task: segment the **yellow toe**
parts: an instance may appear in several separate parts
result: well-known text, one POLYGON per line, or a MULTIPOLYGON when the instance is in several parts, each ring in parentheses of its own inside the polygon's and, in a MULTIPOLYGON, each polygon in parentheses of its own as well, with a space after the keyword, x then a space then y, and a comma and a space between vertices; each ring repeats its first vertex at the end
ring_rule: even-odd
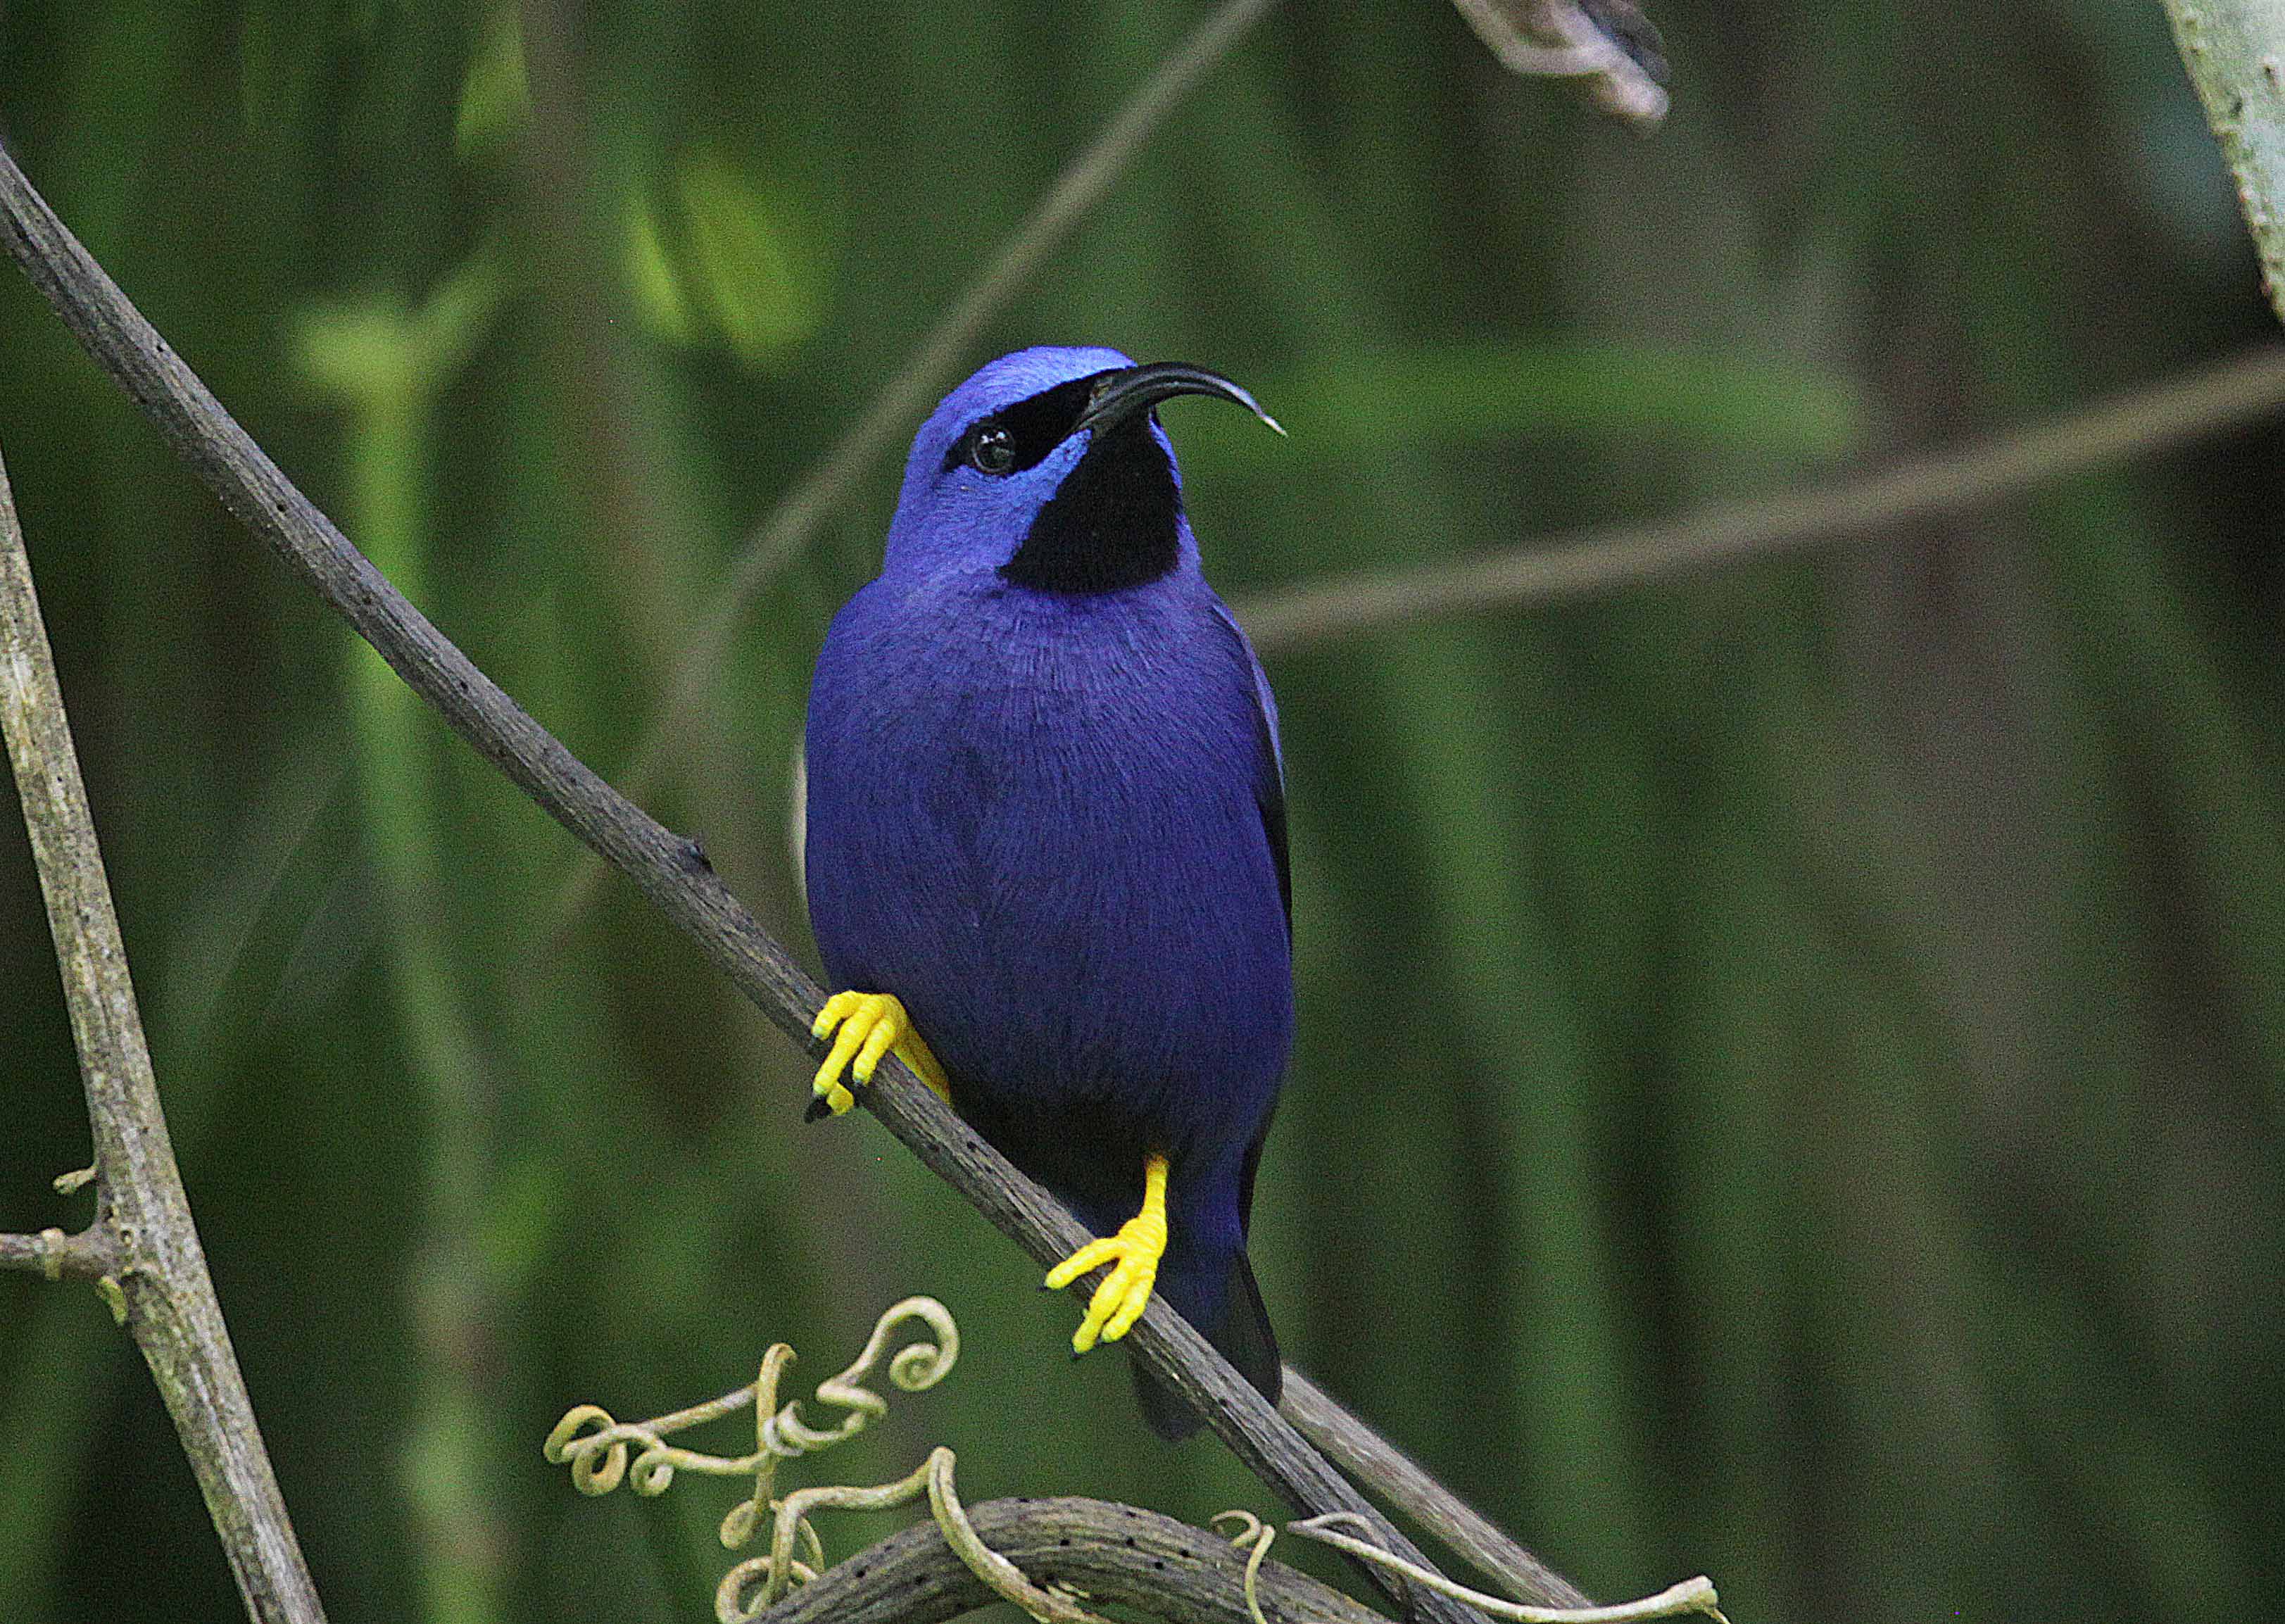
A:
POLYGON ((910 1027, 901 1003, 891 995, 843 991, 828 999, 813 1024, 813 1034, 822 1039, 830 1033, 834 1044, 814 1076, 813 1091, 836 1115, 845 1112, 854 1102, 854 1095, 842 1079, 845 1071, 860 1085, 869 1081, 878 1060, 910 1027))
POLYGON ((828 997, 813 1024, 813 1037, 833 1036, 833 1046, 814 1076, 813 1090, 836 1115, 847 1111, 855 1097, 841 1079, 844 1072, 859 1086, 869 1085, 882 1058, 892 1050, 947 1103, 951 1094, 944 1070, 916 1031, 900 1000, 890 994, 844 991, 828 997))
POLYGON ((1123 1337, 1145 1310, 1153 1289, 1158 1259, 1163 1253, 1163 1241, 1150 1245, 1149 1236, 1130 1235, 1132 1223, 1110 1243, 1097 1241, 1093 1246, 1114 1245, 1117 1249, 1112 1267, 1091 1296, 1088 1310, 1072 1339, 1073 1352, 1084 1353, 1102 1341, 1115 1341, 1123 1337))
POLYGON ((1122 1282, 1117 1274, 1098 1291, 1097 1302, 1090 1305, 1090 1317, 1101 1306, 1104 1296, 1114 1298, 1100 1335, 1104 1342, 1121 1339, 1142 1314, 1155 1289, 1155 1260, 1149 1269, 1122 1282))
POLYGON ((1168 1243, 1165 1201, 1167 1166, 1166 1157, 1153 1154, 1145 1163, 1145 1193, 1141 1211, 1113 1236, 1091 1240, 1054 1267, 1043 1282, 1048 1289, 1062 1290, 1094 1269, 1110 1265, 1110 1272, 1092 1294, 1086 1314, 1072 1338, 1074 1353, 1085 1353, 1102 1341, 1115 1341, 1124 1337, 1145 1311, 1154 1288, 1157 1270, 1168 1243))
POLYGON ((1044 1279, 1044 1289, 1061 1291, 1093 1269, 1115 1261, 1123 1254, 1117 1238, 1099 1238, 1090 1241, 1053 1268, 1044 1279))
POLYGON ((855 1009, 865 995, 851 991, 844 991, 831 995, 821 1007, 813 1024, 813 1035, 821 1039, 827 1035, 855 1009))

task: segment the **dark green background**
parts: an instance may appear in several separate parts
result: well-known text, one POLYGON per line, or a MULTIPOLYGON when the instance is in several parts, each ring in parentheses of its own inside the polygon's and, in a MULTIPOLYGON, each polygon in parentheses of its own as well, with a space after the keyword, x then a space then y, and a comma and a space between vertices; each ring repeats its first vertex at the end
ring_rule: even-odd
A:
MULTIPOLYGON (((1291 785, 1303 1035, 1256 1211, 1257 1258, 1289 1354, 1595 1593, 1617 1597, 1709 1571, 1738 1621, 2241 1619, 2272 1612, 2285 1575, 2285 920, 2277 433, 2268 429, 1840 549, 1461 625, 1325 642, 1275 656, 1291 785)), ((804 1062, 617 881, 550 941, 574 844, 389 685, 308 592, 224 518, 13 273, 0 277, 0 420, 183 1163, 239 1350, 316 1575, 335 1620, 704 1620, 726 1488, 582 1501, 538 1444, 574 1401, 643 1416, 734 1385, 781 1337, 821 1377, 899 1295, 942 1294, 969 1337, 953 1382, 789 1482, 886 1478, 951 1442, 969 1495, 1091 1491, 1194 1517, 1265 1499, 1211 1441, 1166 1450, 1135 1424, 1119 1359, 1063 1357, 1075 1308, 866 1118, 803 1128, 804 1062)), ((1560 86, 1509 79, 1441 4, 1282 7, 1216 72, 967 359, 1048 340, 1205 362, 1255 387, 1292 440, 1204 408, 1170 412, 1211 570, 1229 594, 1791 486, 2148 382, 2273 333, 2224 179, 2155 5, 1667 0, 1676 112, 1645 142, 1560 86)), ((242 420, 477 661, 606 773, 623 770, 744 536, 854 416, 1090 133, 1202 13, 1199 6, 534 5, 572 44, 530 59, 536 117, 514 97, 514 14, 474 5, 10 3, 0 6, 0 127, 37 184, 242 420)), ((0 1277, 0 1620, 231 1619, 238 1604, 150 1383, 90 1291, 0 1277)), ((897 477, 891 459, 760 600, 647 804, 708 848, 766 922, 805 948, 785 816, 806 673, 829 611, 874 569, 897 477)), ((0 1227, 82 1221, 45 1181, 86 1158, 82 1106, 33 876, 12 815, 0 851, 0 1227)), ((899 1519, 828 1520, 836 1555, 899 1519)))

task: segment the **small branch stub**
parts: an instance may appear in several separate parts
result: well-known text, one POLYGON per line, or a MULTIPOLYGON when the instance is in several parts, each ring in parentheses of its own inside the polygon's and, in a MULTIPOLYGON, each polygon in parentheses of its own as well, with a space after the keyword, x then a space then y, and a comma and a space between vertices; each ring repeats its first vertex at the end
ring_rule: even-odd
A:
POLYGON ((51 1283, 65 1280, 98 1280, 113 1273, 120 1265, 115 1237, 106 1224, 99 1223, 75 1235, 51 1226, 32 1235, 0 1234, 0 1267, 38 1272, 51 1283))

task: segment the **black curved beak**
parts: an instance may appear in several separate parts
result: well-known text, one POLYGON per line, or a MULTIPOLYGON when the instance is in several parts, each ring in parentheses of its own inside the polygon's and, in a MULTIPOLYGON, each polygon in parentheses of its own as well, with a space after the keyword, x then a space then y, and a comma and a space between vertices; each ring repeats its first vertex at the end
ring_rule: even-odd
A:
POLYGON ((1185 394, 1205 395, 1241 405, 1281 435, 1285 432, 1245 388, 1214 373, 1186 363, 1165 362, 1143 365, 1104 374, 1097 381, 1088 404, 1072 428, 1095 431, 1095 439, 1168 398, 1185 394))

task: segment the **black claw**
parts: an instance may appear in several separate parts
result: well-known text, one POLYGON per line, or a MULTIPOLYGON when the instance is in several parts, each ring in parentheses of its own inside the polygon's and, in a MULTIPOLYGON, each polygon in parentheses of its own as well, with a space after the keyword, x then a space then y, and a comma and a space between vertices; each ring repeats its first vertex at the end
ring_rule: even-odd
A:
POLYGON ((701 836, 693 834, 683 842, 682 856, 688 866, 695 871, 712 872, 712 867, 701 836))
POLYGON ((814 1096, 805 1109, 803 1117, 804 1123, 814 1123, 832 1114, 830 1106, 825 1096, 814 1096))

